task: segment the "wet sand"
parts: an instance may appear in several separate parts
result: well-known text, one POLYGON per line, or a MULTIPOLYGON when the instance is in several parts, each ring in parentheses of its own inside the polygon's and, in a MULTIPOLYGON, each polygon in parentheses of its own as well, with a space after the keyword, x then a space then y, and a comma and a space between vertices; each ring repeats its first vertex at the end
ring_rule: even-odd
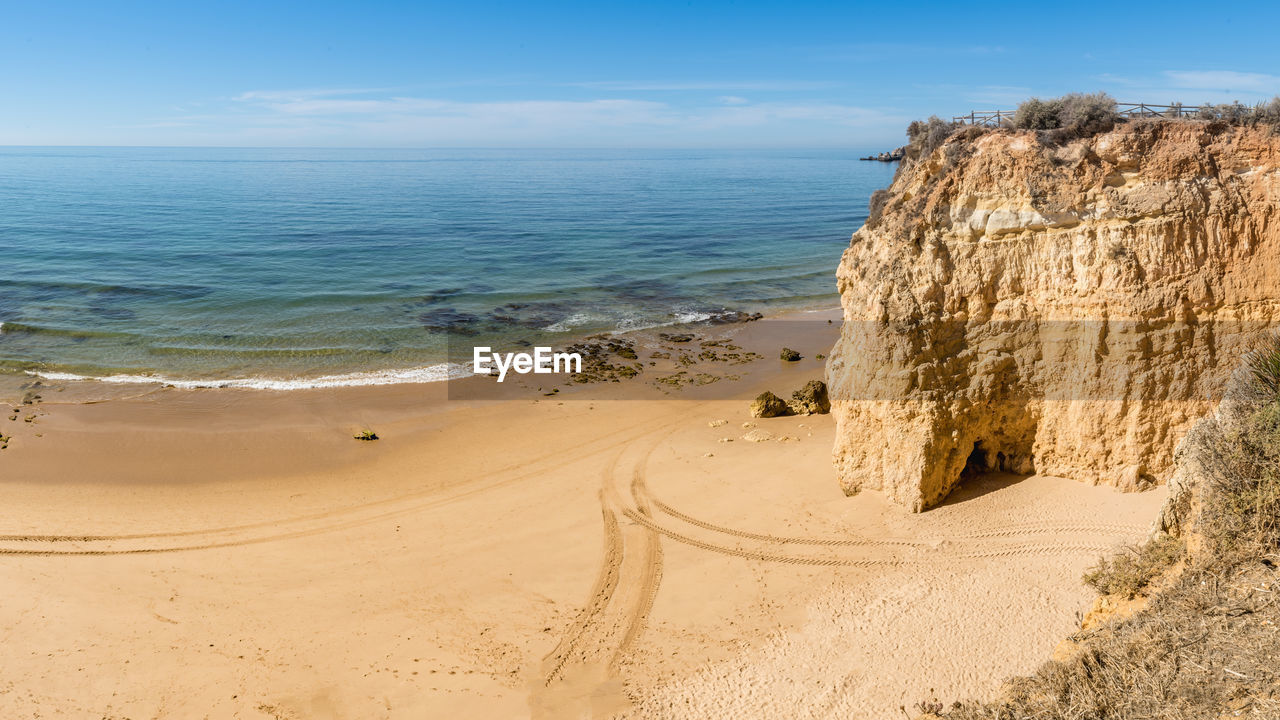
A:
POLYGON ((890 505, 877 492, 843 497, 830 464, 831 416, 749 419, 747 402, 764 388, 784 396, 817 377, 839 327, 814 314, 806 322, 752 323, 735 330, 737 343, 764 358, 737 365, 698 361, 696 371, 736 378, 678 389, 653 387, 649 372, 632 381, 542 395, 533 383, 502 401, 461 400, 443 384, 292 391, 146 389, 133 397, 88 404, 74 400, 83 389, 43 387, 41 401, 0 417, 11 446, 0 455, 0 639, 0 717, 265 718, 897 717, 921 699, 990 694, 1003 676, 1031 670, 1072 630, 1092 599, 1078 575, 1106 550, 1140 538, 1164 491, 1127 495, 1058 478, 989 476, 968 481, 945 506, 917 516, 890 505), (805 355, 797 364, 776 359, 783 344, 805 355), (376 443, 351 439, 362 428, 378 432, 376 443), (757 443, 743 437, 759 429, 772 437, 757 443))

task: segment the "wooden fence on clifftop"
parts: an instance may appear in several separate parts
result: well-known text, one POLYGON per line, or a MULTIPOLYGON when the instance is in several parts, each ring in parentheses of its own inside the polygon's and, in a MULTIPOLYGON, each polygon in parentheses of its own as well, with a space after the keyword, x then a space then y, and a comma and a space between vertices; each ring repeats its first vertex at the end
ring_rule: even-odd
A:
MULTIPOLYGON (((1164 105, 1141 103, 1126 103, 1116 102, 1117 113, 1125 117, 1166 117, 1170 118, 1195 116, 1199 111, 1198 106, 1164 105)), ((1013 122, 1015 111, 1007 110, 994 110, 990 111, 971 111, 968 115, 952 116, 952 122, 963 124, 996 127, 1013 122)))

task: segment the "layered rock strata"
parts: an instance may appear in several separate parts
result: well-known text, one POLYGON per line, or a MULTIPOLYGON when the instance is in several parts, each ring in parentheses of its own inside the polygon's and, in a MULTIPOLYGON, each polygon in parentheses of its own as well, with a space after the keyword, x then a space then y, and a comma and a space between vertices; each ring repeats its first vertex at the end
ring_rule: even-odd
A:
POLYGON ((1136 490, 1162 480, 1170 470, 1174 449, 1194 419, 1209 411, 1242 353, 1258 334, 1280 326, 1280 138, 1267 129, 1189 121, 1136 121, 1089 139, 1053 146, 1029 131, 998 130, 957 134, 926 157, 904 163, 887 193, 874 199, 872 218, 854 234, 837 272, 845 323, 826 367, 838 432, 834 454, 840 482, 847 493, 873 487, 918 512, 941 501, 970 472, 1042 473, 1136 490))

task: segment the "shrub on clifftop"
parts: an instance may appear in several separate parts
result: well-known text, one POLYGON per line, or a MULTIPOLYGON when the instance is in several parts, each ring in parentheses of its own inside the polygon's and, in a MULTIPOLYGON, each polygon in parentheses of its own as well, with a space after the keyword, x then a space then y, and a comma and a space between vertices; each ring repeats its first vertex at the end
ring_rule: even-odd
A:
POLYGON ((909 141, 906 151, 907 157, 914 159, 926 157, 943 144, 961 125, 957 123, 947 122, 936 116, 931 116, 927 121, 914 121, 909 124, 907 130, 909 141))
POLYGON ((1015 112, 1013 124, 1015 128, 1047 131, 1052 131, 1053 140, 1064 140, 1091 136, 1111 130, 1121 119, 1114 99, 1106 93, 1099 92, 1089 94, 1071 93, 1058 98, 1047 100, 1032 98, 1020 104, 1015 112))

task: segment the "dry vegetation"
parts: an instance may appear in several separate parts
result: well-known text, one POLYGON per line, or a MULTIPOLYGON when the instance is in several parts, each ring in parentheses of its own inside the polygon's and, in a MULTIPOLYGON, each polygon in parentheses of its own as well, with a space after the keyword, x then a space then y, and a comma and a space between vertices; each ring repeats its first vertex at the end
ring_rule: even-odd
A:
MULTIPOLYGON (((1194 115, 1187 115, 1177 111, 1185 107, 1180 103, 1173 103, 1166 117, 1133 120, 1118 112, 1115 99, 1105 93, 1073 93, 1046 100, 1033 97, 1019 104, 1012 117, 998 127, 951 122, 935 116, 911 122, 907 128, 908 144, 905 148, 905 156, 908 162, 930 157, 938 148, 945 148, 944 165, 950 165, 965 155, 970 141, 987 133, 1011 130, 1035 130, 1045 145, 1060 145, 1109 131, 1119 124, 1130 122, 1206 122, 1226 126, 1261 126, 1280 133, 1280 96, 1253 106, 1236 103, 1199 106, 1194 115), (947 143, 954 137, 958 142, 947 143)), ((874 226, 892 199, 889 189, 879 189, 871 194, 867 225, 874 226)))
POLYGON ((1102 563, 1085 578, 1101 591, 1123 597, 1148 596, 1145 610, 1075 634, 1078 651, 1068 660, 1047 662, 1035 675, 1010 681, 1001 700, 987 703, 957 703, 948 709, 930 705, 931 715, 952 720, 1103 720, 1141 718, 1172 720, 1239 717, 1280 719, 1280 512, 1280 342, 1274 341, 1251 357, 1206 431, 1194 435, 1197 447, 1186 449, 1212 461, 1213 468, 1194 490, 1197 500, 1189 504, 1185 555, 1181 539, 1161 537, 1142 548, 1102 563))
MULTIPOLYGON (((972 136, 999 129, 1035 130, 1047 144, 1056 144, 1093 136, 1111 130, 1118 124, 1132 121, 1117 111, 1116 101, 1108 93, 1094 93, 1073 93, 1045 100, 1033 97, 1019 104, 1012 117, 999 127, 973 126, 944 120, 936 116, 910 123, 907 129, 909 142, 906 153, 910 160, 928 156, 954 135, 962 130, 972 136)), ((1192 116, 1171 110, 1164 119, 1191 122, 1210 122, 1241 126, 1263 126, 1280 131, 1280 97, 1251 106, 1240 103, 1201 105, 1192 116)), ((1172 103, 1172 108, 1183 109, 1182 103, 1172 103)))

